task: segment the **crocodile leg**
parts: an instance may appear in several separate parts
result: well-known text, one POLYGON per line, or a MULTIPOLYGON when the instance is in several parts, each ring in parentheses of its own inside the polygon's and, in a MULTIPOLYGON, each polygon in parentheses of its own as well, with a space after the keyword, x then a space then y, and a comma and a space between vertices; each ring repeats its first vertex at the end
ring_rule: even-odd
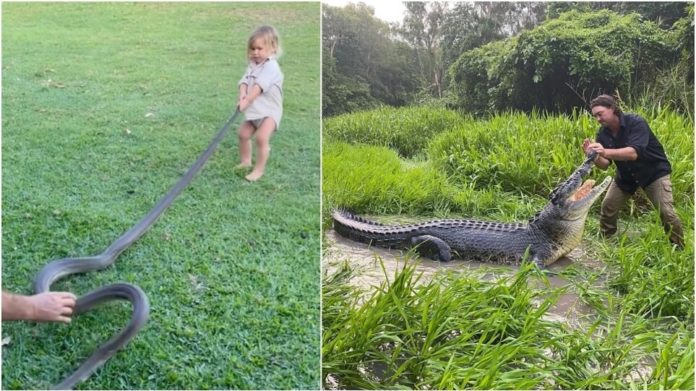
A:
POLYGON ((546 265, 545 267, 544 261, 539 258, 535 256, 532 261, 536 264, 539 269, 545 269, 546 265))
POLYGON ((444 262, 449 262, 452 258, 452 252, 450 247, 446 242, 439 238, 431 235, 421 235, 419 236, 415 236, 410 239, 411 245, 422 255, 433 259, 437 259, 444 262))

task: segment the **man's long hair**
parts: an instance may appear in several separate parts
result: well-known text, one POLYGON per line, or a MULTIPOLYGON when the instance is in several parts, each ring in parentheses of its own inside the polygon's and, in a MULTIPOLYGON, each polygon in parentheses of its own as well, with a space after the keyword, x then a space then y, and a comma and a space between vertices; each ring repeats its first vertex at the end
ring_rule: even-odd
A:
POLYGON ((617 116, 622 114, 622 111, 616 101, 612 96, 605 94, 598 96, 591 101, 590 106, 591 111, 595 106, 602 106, 607 108, 612 109, 617 116))

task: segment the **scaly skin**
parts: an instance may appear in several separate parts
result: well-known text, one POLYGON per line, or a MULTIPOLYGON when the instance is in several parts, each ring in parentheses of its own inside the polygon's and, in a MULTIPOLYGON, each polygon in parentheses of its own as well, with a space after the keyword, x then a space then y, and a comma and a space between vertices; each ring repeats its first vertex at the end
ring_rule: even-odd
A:
POLYGON ((608 176, 602 183, 577 200, 573 197, 576 192, 580 192, 582 177, 587 175, 592 167, 593 154, 565 181, 551 193, 549 202, 544 209, 526 223, 503 223, 472 220, 446 219, 399 226, 389 226, 370 221, 338 209, 333 212, 334 225, 336 232, 350 239, 387 248, 408 248, 415 247, 422 255, 443 261, 450 261, 453 257, 479 261, 519 265, 528 251, 528 259, 543 267, 548 266, 571 251, 580 244, 587 215, 591 206, 612 181, 608 176))

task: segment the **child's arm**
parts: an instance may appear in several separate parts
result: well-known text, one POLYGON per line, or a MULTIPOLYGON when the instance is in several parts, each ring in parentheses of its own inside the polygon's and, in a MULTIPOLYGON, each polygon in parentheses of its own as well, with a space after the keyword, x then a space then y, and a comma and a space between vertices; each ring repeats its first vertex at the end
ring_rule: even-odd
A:
MULTIPOLYGON (((240 99, 239 106, 240 111, 243 111, 263 92, 261 88, 257 83, 252 87, 251 92, 246 93, 244 97, 240 99)), ((242 96, 240 92, 240 97, 242 96)))
MULTIPOLYGON (((245 83, 240 83, 239 86, 239 95, 237 105, 239 108, 241 105, 242 100, 246 99, 247 95, 248 85, 245 83)), ((240 110, 241 112, 241 107, 240 110)))

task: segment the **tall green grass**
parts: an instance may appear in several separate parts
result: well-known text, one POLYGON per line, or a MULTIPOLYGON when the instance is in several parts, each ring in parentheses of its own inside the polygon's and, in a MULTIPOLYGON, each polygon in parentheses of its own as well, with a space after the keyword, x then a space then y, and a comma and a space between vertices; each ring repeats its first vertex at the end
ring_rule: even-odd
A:
POLYGON ((385 281, 366 298, 360 298, 349 284, 353 271, 347 266, 325 279, 323 290, 323 378, 326 386, 353 389, 382 389, 403 388, 426 389, 570 389, 693 388, 693 341, 682 324, 675 333, 654 329, 655 323, 622 310, 612 320, 601 320, 575 331, 562 323, 546 319, 545 314, 566 288, 551 288, 543 275, 530 264, 512 276, 484 282, 482 271, 442 275, 428 282, 421 282, 414 265, 406 265, 393 276, 385 275, 385 281), (541 284, 541 289, 530 287, 531 280, 541 284))
POLYGON ((374 110, 342 115, 324 119, 324 136, 328 139, 334 141, 340 141, 352 144, 365 144, 388 147, 398 152, 401 157, 413 157, 426 150, 428 144, 434 135, 453 128, 461 121, 460 115, 453 111, 444 108, 422 107, 411 107, 399 108, 383 107, 374 110))
POLYGON ((485 189, 476 189, 472 186, 452 184, 441 172, 434 169, 429 162, 402 161, 396 152, 385 147, 328 142, 324 145, 322 162, 323 174, 324 213, 325 225, 329 222, 331 208, 338 207, 347 208, 358 213, 383 214, 433 215, 442 217, 455 213, 467 215, 485 215, 508 219, 524 219, 532 216, 543 204, 543 200, 530 200, 530 206, 520 207, 519 198, 529 199, 529 197, 499 192, 499 188, 485 189))
POLYGON ((383 147, 365 146, 352 146, 348 144, 339 143, 327 145, 324 151, 323 169, 327 174, 323 189, 332 195, 331 204, 339 205, 359 211, 373 210, 383 214, 408 212, 413 213, 426 210, 436 210, 447 205, 453 194, 453 189, 446 184, 445 178, 434 173, 427 165, 419 164, 407 168, 403 167, 396 153, 383 147), (347 182, 354 186, 344 186, 347 182))
MULTIPOLYGON (((569 116, 551 116, 535 112, 528 115, 520 113, 499 114, 485 120, 459 117, 447 123, 452 126, 439 128, 429 122, 428 109, 432 114, 443 115, 442 109, 422 107, 409 112, 406 108, 348 114, 324 120, 324 171, 325 200, 364 211, 371 204, 374 213, 422 213, 428 206, 432 212, 445 210, 467 212, 491 211, 490 200, 506 193, 524 197, 545 196, 584 159, 580 146, 584 138, 595 138, 597 122, 584 112, 569 116), (416 129, 439 129, 426 136, 413 134, 416 129), (422 157, 412 161, 398 159, 414 155, 417 149, 422 157), (334 147, 340 140, 354 146, 334 147), (381 146, 383 152, 360 145, 381 146), (479 192, 480 200, 470 194, 474 190, 479 192), (409 122, 410 126, 403 126, 398 119, 409 122), (421 126, 416 121, 426 117, 421 126), (495 191, 497 195, 491 198, 490 191, 495 191), (424 175, 431 179, 420 180, 424 175), (391 185, 381 186, 380 181, 391 185)), ((673 170, 671 174, 677 208, 688 203, 694 198, 693 175, 693 131, 689 120, 670 110, 669 109, 638 110, 646 119, 668 153, 673 170)), ((592 176, 598 178, 613 174, 612 167, 609 171, 594 170, 592 176)), ((639 191, 635 199, 643 206, 650 205, 639 191)))
MULTIPOLYGON (((594 139, 598 128, 596 121, 586 113, 577 112, 570 116, 546 115, 534 112, 528 115, 520 113, 499 114, 485 120, 464 120, 451 131, 438 134, 431 143, 428 155, 435 168, 446 174, 456 183, 468 183, 482 189, 500 185, 504 191, 520 191, 529 194, 545 195, 583 160, 583 155, 580 146, 584 137, 594 139)), ((693 178, 693 126, 687 118, 667 109, 640 111, 668 153, 673 169, 672 178, 678 205, 694 197, 693 178)), ((608 174, 595 170, 595 178, 608 174)))
MULTIPOLYGON (((646 221, 639 234, 629 238, 625 236, 619 239, 619 243, 612 241, 601 243, 599 256, 610 268, 608 272, 608 286, 624 297, 624 307, 632 312, 650 317, 675 316, 692 323, 694 319, 694 306, 693 251, 687 250, 679 251, 665 241, 665 234, 659 221, 646 221)), ((683 223, 688 227, 693 227, 693 220, 685 216, 683 223)))

